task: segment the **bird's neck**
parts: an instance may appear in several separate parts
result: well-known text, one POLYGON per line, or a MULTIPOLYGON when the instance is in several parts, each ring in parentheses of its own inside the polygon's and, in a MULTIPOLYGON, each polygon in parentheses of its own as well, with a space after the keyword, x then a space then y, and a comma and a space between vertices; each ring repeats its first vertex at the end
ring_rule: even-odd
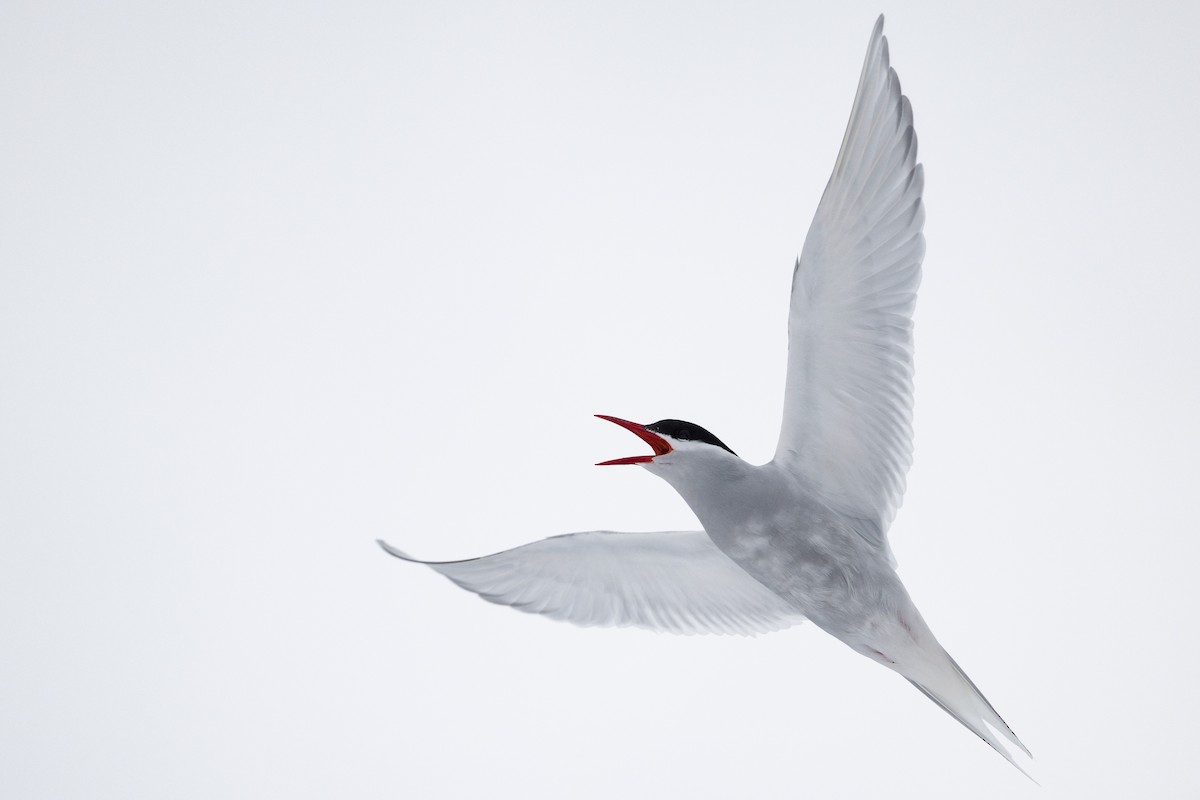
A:
POLYGON ((771 465, 755 466, 734 457, 671 476, 664 475, 697 516, 706 529, 743 524, 749 515, 774 512, 773 505, 780 497, 771 465))

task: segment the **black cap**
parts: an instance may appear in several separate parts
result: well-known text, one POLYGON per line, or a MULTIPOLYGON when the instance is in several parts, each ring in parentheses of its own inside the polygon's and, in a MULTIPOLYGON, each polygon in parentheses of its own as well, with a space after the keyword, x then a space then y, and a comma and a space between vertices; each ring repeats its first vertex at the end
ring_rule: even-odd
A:
POLYGON ((713 434, 701 426, 686 421, 671 419, 664 419, 646 426, 648 430, 671 437, 677 440, 702 442, 719 447, 735 455, 733 451, 713 434))

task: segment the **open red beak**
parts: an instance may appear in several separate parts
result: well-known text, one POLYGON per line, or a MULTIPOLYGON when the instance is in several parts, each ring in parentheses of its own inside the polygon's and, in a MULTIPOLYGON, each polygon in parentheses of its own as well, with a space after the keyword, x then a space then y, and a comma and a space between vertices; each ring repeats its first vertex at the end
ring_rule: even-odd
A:
POLYGON ((650 431, 643 425, 607 415, 596 414, 596 417, 612 422, 631 431, 653 448, 655 455, 647 455, 626 457, 600 462, 596 465, 618 465, 644 463, 650 462, 656 457, 670 453, 673 449, 665 439, 650 431))

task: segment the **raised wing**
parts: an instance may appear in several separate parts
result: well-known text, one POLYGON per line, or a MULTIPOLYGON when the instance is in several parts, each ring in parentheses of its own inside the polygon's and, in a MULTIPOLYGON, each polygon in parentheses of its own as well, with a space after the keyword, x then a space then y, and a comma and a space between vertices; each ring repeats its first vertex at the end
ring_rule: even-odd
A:
POLYGON ((430 566, 457 584, 488 601, 584 626, 632 626, 681 634, 712 633, 749 635, 781 629, 802 622, 802 616, 723 554, 704 532, 624 533, 597 531, 557 536, 488 556, 453 562, 422 562, 380 541, 380 546, 392 556, 430 566))
POLYGON ((912 319, 924 251, 923 169, 916 161, 917 147, 910 105, 890 64, 881 15, 872 34, 850 119, 836 164, 809 231, 794 273, 789 322, 789 354, 783 425, 774 462, 788 468, 835 509, 864 520, 864 533, 886 549, 884 535, 902 501, 906 473, 912 461, 912 319))

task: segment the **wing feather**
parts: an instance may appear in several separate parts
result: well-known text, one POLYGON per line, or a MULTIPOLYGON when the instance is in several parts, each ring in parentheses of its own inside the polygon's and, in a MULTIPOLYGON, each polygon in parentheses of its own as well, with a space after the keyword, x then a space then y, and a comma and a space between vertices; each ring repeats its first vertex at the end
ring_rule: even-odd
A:
POLYGON ((867 535, 886 551, 885 533, 901 503, 907 471, 912 462, 912 320, 924 251, 923 169, 918 163, 911 107, 891 66, 881 16, 872 34, 843 144, 795 268, 789 322, 789 355, 783 424, 775 461, 791 471, 833 508, 866 521, 867 535))
POLYGON ((704 532, 623 533, 596 531, 554 537, 485 557, 449 562, 422 562, 380 541, 382 549, 399 558, 428 565, 458 585, 491 602, 585 626, 633 626, 676 633, 729 633, 747 635, 781 629, 801 622, 803 617, 784 601, 745 572, 719 550, 704 532))

